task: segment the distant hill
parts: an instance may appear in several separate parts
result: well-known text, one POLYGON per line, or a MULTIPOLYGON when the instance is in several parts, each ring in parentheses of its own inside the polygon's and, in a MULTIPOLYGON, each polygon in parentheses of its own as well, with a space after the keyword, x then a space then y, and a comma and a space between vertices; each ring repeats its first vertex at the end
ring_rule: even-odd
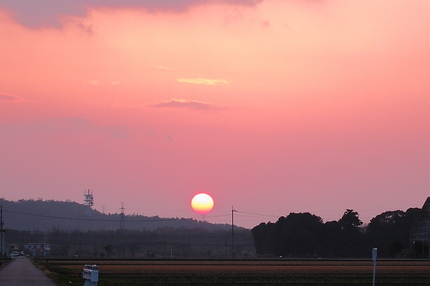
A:
MULTIPOLYGON (((36 230, 45 231, 50 231, 54 229, 65 230, 79 230, 83 231, 94 230, 116 230, 120 228, 120 213, 104 214, 85 205, 69 201, 39 200, 26 200, 10 201, 0 198, 0 204, 3 209, 3 220, 5 229, 25 230, 30 231, 36 230)), ((129 230, 153 230, 164 227, 181 228, 189 228, 187 229, 200 228, 210 230, 228 230, 232 225, 222 224, 213 224, 192 219, 178 218, 161 218, 157 216, 150 217, 139 215, 125 215, 125 228, 129 230)))

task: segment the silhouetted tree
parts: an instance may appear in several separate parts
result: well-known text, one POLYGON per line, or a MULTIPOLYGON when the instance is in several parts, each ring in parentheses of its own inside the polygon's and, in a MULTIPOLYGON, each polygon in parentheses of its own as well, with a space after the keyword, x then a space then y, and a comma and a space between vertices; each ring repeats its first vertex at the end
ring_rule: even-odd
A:
POLYGON ((276 255, 275 242, 275 227, 274 223, 268 222, 270 223, 262 223, 255 227, 251 230, 253 238, 255 248, 258 255, 276 255))
POLYGON ((291 213, 286 217, 280 217, 276 223, 261 224, 253 229, 252 232, 257 252, 260 255, 270 254, 278 256, 312 257, 315 256, 338 257, 364 257, 364 235, 360 227, 362 223, 359 218, 358 213, 348 208, 339 221, 332 221, 324 224, 321 218, 315 215, 308 213, 291 213))
POLYGON ((344 213, 342 217, 339 221, 342 227, 355 227, 355 228, 361 225, 362 225, 362 221, 359 218, 359 217, 358 213, 351 209, 347 209, 344 213))
POLYGON ((105 251, 107 256, 110 257, 113 251, 113 246, 112 244, 108 244, 108 245, 103 246, 104 251, 105 251))
POLYGON ((410 231, 414 223, 421 214, 421 209, 415 208, 410 208, 405 212, 400 210, 392 211, 387 211, 378 215, 372 219, 367 227, 366 236, 366 241, 368 248, 378 247, 378 256, 383 257, 394 257, 399 254, 405 249, 409 247, 409 243, 410 231))
POLYGON ((359 214, 351 209, 347 209, 344 213, 342 217, 339 221, 341 228, 339 242, 340 253, 342 257, 360 257, 364 256, 365 250, 365 239, 364 234, 360 228, 358 227, 362 225, 362 221, 359 219, 359 214))
POLYGON ((291 213, 286 217, 280 217, 276 223, 261 224, 253 228, 252 231, 257 254, 262 255, 291 256, 314 256, 319 252, 320 246, 319 240, 323 225, 322 220, 320 217, 307 213, 291 213))
POLYGON ((327 257, 341 257, 341 249, 338 247, 340 246, 341 232, 342 231, 341 224, 337 221, 331 221, 324 223, 321 238, 322 247, 321 248, 321 255, 327 257))
POLYGON ((286 217, 281 217, 277 222, 275 227, 277 234, 277 242, 276 255, 285 256, 298 256, 303 257, 314 256, 320 249, 319 239, 322 228, 322 220, 320 217, 307 213, 291 213, 286 217))
POLYGON ((257 254, 262 255, 303 256, 341 257, 348 258, 370 257, 371 248, 378 247, 378 257, 396 257, 400 254, 405 254, 405 250, 410 250, 418 258, 424 258, 429 256, 429 247, 426 242, 418 241, 410 245, 411 234, 412 229, 421 227, 417 222, 423 219, 422 209, 417 208, 410 208, 406 212, 398 210, 385 212, 373 218, 367 227, 363 227, 358 212, 348 208, 339 220, 323 223, 320 217, 307 213, 291 213, 286 217, 280 217, 276 223, 262 223, 253 229, 252 233, 257 254))
POLYGON ((420 240, 413 242, 413 247, 416 258, 422 258, 423 256, 423 249, 424 249, 422 241, 418 241, 420 240))
POLYGON ((397 240, 392 242, 389 248, 389 252, 392 257, 396 257, 396 255, 402 252, 403 246, 402 242, 401 242, 397 240))

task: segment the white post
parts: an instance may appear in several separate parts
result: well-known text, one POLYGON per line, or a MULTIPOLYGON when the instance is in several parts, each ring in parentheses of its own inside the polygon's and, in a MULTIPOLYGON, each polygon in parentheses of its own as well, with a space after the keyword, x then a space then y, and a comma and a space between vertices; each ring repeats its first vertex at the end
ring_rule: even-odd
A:
POLYGON ((376 271, 376 267, 377 253, 377 248, 373 248, 372 251, 372 259, 374 263, 373 270, 373 284, 371 285, 375 286, 376 271))

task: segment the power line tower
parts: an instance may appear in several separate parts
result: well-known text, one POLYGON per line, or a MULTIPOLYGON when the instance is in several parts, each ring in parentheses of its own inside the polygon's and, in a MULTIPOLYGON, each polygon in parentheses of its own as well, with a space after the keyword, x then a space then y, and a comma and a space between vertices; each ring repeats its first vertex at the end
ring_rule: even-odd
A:
POLYGON ((125 230, 125 212, 124 203, 122 203, 120 217, 120 230, 123 231, 125 230))
POLYGON ((125 211, 124 204, 123 202, 121 206, 120 221, 120 232, 119 230, 120 235, 121 247, 122 252, 122 256, 124 257, 126 256, 125 241, 125 211))
POLYGON ((85 190, 83 194, 85 198, 84 199, 85 205, 92 207, 94 204, 94 200, 92 190, 88 189, 86 190, 85 190))

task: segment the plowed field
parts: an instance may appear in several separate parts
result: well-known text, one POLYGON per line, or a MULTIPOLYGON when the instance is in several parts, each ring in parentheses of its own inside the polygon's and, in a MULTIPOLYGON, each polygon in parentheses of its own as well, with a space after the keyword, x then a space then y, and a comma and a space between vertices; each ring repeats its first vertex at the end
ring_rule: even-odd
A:
MULTIPOLYGON (((372 260, 284 260, 277 260, 90 260, 52 260, 42 261, 44 266, 54 272, 61 285, 66 285, 84 283, 80 276, 84 264, 95 264, 99 265, 100 279, 99 285, 125 285, 129 286, 140 285, 247 285, 251 284, 270 285, 372 285, 373 265, 372 260)), ((386 260, 377 262, 376 279, 376 285, 430 285, 430 261, 416 260, 386 260)))

